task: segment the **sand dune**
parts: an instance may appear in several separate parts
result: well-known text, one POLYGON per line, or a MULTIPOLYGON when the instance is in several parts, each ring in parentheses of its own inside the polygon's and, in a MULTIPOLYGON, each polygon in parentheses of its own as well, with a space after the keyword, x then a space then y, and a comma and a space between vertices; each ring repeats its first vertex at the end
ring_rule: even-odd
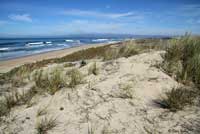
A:
MULTIPOLYGON (((159 99, 164 92, 170 90, 174 87, 179 85, 177 82, 159 69, 154 66, 163 60, 161 56, 165 51, 153 51, 149 52, 129 57, 130 58, 121 58, 109 61, 95 60, 89 60, 87 65, 79 68, 80 72, 84 75, 84 83, 79 85, 74 89, 68 88, 64 88, 53 95, 45 94, 35 96, 32 100, 33 105, 30 108, 25 105, 13 108, 7 121, 7 123, 2 124, 0 128, 0 132, 14 132, 22 134, 32 134, 37 132, 35 128, 37 124, 41 119, 53 117, 56 118, 57 126, 48 132, 54 134, 93 134, 91 133, 100 134, 108 134, 115 133, 124 134, 161 133, 165 134, 172 133, 193 133, 197 130, 190 128, 191 124, 199 123, 194 121, 200 118, 200 113, 196 112, 196 108, 192 109, 188 109, 174 113, 166 110, 155 105, 154 100, 159 99), (88 74, 88 69, 96 62, 98 69, 98 75, 88 74), (45 112, 42 116, 37 116, 38 109, 40 109, 45 108, 45 112)), ((63 71, 63 76, 70 67, 63 68, 63 64, 54 64, 43 68, 44 70, 49 71, 56 67, 61 67, 63 71)), ((24 88, 30 88, 31 84, 29 84, 24 88)), ((79 67, 79 63, 76 63, 76 67, 79 67)))

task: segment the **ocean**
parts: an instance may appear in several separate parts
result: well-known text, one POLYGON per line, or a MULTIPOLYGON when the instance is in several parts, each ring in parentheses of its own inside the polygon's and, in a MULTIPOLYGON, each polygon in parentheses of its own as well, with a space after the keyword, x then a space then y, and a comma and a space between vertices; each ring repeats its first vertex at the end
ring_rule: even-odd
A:
POLYGON ((96 37, 81 37, 61 38, 0 38, 0 61, 5 60, 12 59, 20 57, 42 53, 51 51, 64 49, 67 48, 79 46, 87 44, 107 43, 116 42, 122 41, 128 38, 145 38, 145 36, 141 37, 136 37, 118 36, 116 37, 104 37, 106 38, 100 37, 102 38, 96 37))

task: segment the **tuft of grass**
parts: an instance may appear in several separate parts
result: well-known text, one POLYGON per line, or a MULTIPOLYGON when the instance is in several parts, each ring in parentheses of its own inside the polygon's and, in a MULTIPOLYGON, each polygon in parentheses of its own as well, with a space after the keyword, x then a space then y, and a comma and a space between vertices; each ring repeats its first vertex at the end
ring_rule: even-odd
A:
POLYGON ((175 111, 182 110, 185 106, 190 105, 192 105, 194 103, 195 95, 194 91, 188 89, 186 88, 180 87, 178 88, 173 88, 172 90, 165 93, 166 97, 165 96, 159 104, 162 106, 160 107, 166 108, 171 110, 169 111, 177 112, 175 111))
POLYGON ((105 61, 108 60, 112 60, 118 58, 119 49, 117 48, 110 48, 106 50, 103 56, 103 60, 105 61))
POLYGON ((35 75, 34 76, 34 80, 37 87, 41 89, 46 91, 52 95, 66 85, 65 84, 65 83, 61 75, 61 71, 57 69, 54 69, 51 74, 51 76, 49 76, 47 75, 49 74, 43 75, 43 71, 42 70, 36 71, 35 75))
POLYGON ((58 126, 58 124, 57 119, 52 117, 50 118, 45 117, 45 118, 38 122, 37 122, 36 126, 37 134, 47 134, 47 132, 53 129, 58 126))
POLYGON ((131 56, 134 55, 138 54, 139 52, 138 53, 138 48, 136 47, 138 47, 134 42, 130 41, 128 43, 128 41, 123 44, 119 46, 115 47, 113 47, 107 50, 104 55, 104 60, 111 60, 116 59, 122 57, 126 57, 126 58, 131 56))
POLYGON ((128 42, 124 43, 126 44, 122 44, 124 45, 119 48, 119 52, 118 57, 126 57, 126 58, 131 56, 134 55, 138 54, 138 51, 136 47, 136 44, 131 41, 128 42))
POLYGON ((191 37, 189 34, 186 34, 186 35, 182 37, 179 39, 175 39, 171 41, 171 45, 166 49, 166 53, 164 57, 163 68, 163 69, 171 75, 175 75, 175 78, 179 81, 183 82, 188 81, 193 81, 196 85, 198 88, 200 84, 200 66, 199 68, 200 62, 200 39, 191 37))
POLYGON ((10 109, 15 106, 19 105, 23 105, 27 103, 29 103, 32 98, 36 93, 37 92, 32 89, 29 90, 25 92, 24 90, 21 94, 19 91, 15 91, 8 94, 4 96, 7 108, 10 109))
POLYGON ((99 74, 99 68, 97 66, 96 62, 94 63, 90 66, 88 70, 88 74, 92 74, 97 75, 99 74))
POLYGON ((73 88, 77 85, 82 83, 83 81, 83 76, 81 72, 77 69, 72 69, 68 72, 67 73, 68 77, 69 75, 69 82, 68 86, 71 88, 73 88))
POLYGON ((3 97, 0 101, 0 117, 4 115, 7 115, 13 107, 26 104, 30 102, 32 98, 36 93, 36 91, 32 89, 29 90, 25 92, 24 90, 21 94, 19 91, 15 91, 5 95, 3 97))

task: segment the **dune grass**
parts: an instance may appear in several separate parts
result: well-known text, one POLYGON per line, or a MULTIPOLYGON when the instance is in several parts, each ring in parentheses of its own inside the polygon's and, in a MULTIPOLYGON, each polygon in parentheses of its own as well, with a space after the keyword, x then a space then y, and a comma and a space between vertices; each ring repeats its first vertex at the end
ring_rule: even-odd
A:
POLYGON ((82 83, 83 83, 83 75, 82 74, 78 69, 74 68, 75 69, 71 69, 71 70, 67 72, 67 75, 69 79, 68 87, 73 88, 77 87, 75 86, 82 83))
POLYGON ((200 39, 191 37, 190 35, 186 34, 185 36, 179 39, 176 39, 172 41, 170 46, 166 49, 166 53, 164 57, 163 67, 165 71, 169 73, 170 75, 174 75, 177 80, 180 81, 184 82, 188 81, 192 81, 196 84, 195 85, 199 87, 200 83, 200 39))
POLYGON ((160 104, 163 107, 168 109, 173 112, 175 112, 179 110, 182 110, 185 106, 190 105, 192 105, 194 102, 194 98, 195 100, 196 95, 194 91, 183 87, 178 87, 180 88, 174 88, 171 90, 165 93, 165 97, 162 100, 160 104))
POLYGON ((0 101, 0 117, 8 114, 13 107, 21 105, 28 104, 36 93, 36 92, 32 87, 31 89, 25 92, 26 91, 21 92, 17 91, 13 91, 10 93, 4 95, 0 101))
POLYGON ((40 70, 36 71, 33 78, 35 82, 36 87, 38 87, 42 92, 46 91, 50 94, 52 95, 66 85, 65 84, 65 83, 62 77, 61 72, 59 69, 55 68, 51 73, 50 77, 46 72, 44 75, 43 70, 40 70))
POLYGON ((51 118, 44 117, 46 118, 41 119, 41 121, 37 122, 36 126, 37 134, 47 134, 47 132, 53 129, 58 126, 58 123, 56 118, 50 117, 51 118))

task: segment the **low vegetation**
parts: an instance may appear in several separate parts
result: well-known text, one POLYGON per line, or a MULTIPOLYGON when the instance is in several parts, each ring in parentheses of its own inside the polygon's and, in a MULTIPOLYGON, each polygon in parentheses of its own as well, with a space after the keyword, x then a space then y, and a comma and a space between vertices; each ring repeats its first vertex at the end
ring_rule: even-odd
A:
POLYGON ((31 89, 25 92, 24 90, 21 94, 19 91, 14 91, 3 96, 3 97, 0 101, 0 116, 3 116, 8 114, 13 107, 21 105, 28 104, 36 93, 36 92, 32 87, 31 89))
POLYGON ((182 110, 185 106, 190 105, 194 103, 195 95, 194 91, 183 87, 178 87, 180 88, 173 88, 172 90, 165 93, 165 96, 159 104, 164 108, 170 109, 171 111, 175 112, 179 110, 182 110))
POLYGON ((37 87, 41 89, 42 92, 42 90, 46 91, 52 95, 66 85, 65 84, 65 83, 62 77, 61 72, 60 70, 56 68, 56 69, 53 70, 50 76, 46 73, 45 75, 43 72, 43 70, 36 71, 34 75, 34 79, 36 86, 37 87))
POLYGON ((163 67, 167 73, 168 72, 171 75, 175 77, 177 80, 182 82, 185 83, 189 81, 195 82, 194 83, 195 85, 199 87, 200 83, 200 39, 189 36, 191 35, 186 34, 185 36, 179 39, 175 39, 171 41, 171 43, 167 49, 166 48, 166 53, 164 57, 163 67))
POLYGON ((67 72, 67 77, 68 75, 69 81, 68 86, 71 88, 73 88, 77 85, 83 83, 83 75, 82 74, 78 69, 74 68, 75 69, 71 69, 71 70, 67 72))
POLYGON ((37 134, 47 134, 48 131, 53 130, 56 126, 57 128, 58 124, 57 119, 52 117, 50 118, 45 117, 45 119, 44 117, 41 121, 37 122, 36 126, 37 134))
POLYGON ((138 54, 138 51, 135 44, 131 41, 127 42, 125 42, 125 44, 120 45, 122 46, 117 46, 109 49, 105 52, 104 56, 104 60, 111 60, 116 59, 120 57, 127 57, 138 54))

